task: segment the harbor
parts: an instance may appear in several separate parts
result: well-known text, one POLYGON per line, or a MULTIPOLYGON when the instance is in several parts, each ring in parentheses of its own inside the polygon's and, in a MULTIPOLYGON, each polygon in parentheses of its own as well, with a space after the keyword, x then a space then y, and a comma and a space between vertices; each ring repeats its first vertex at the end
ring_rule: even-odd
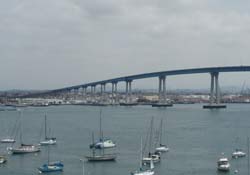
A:
MULTIPOLYGON (((227 109, 211 110, 204 110, 197 104, 186 105, 181 103, 172 108, 153 108, 149 106, 137 106, 133 107, 125 106, 109 106, 105 107, 89 106, 76 106, 72 105, 62 106, 50 106, 46 108, 40 107, 28 107, 22 109, 22 116, 23 140, 27 143, 38 143, 44 136, 41 132, 41 128, 44 128, 44 114, 47 114, 52 133, 56 137, 57 141, 56 145, 50 145, 50 161, 59 160, 63 162, 64 166, 63 172, 58 173, 72 175, 82 174, 82 163, 79 159, 85 159, 85 174, 92 175, 99 175, 128 174, 138 168, 140 162, 139 158, 141 147, 140 143, 141 137, 145 144, 152 116, 154 117, 154 129, 157 130, 162 122, 162 142, 169 147, 169 151, 165 153, 161 154, 161 161, 153 166, 155 174, 169 174, 173 175, 186 174, 201 174, 205 175, 220 174, 217 170, 217 161, 220 157, 222 152, 230 160, 230 172, 237 170, 239 174, 247 174, 247 157, 232 159, 232 154, 237 147, 247 152, 247 147, 246 140, 250 131, 248 123, 250 122, 249 114, 250 110, 248 104, 229 104, 227 109), (92 141, 92 131, 97 137, 99 134, 99 127, 100 109, 102 109, 102 128, 104 135, 110 138, 116 142, 116 147, 105 151, 106 154, 116 153, 117 157, 115 161, 101 162, 87 162, 85 156, 91 153, 89 146, 92 141)), ((1 144, 0 148, 1 153, 5 153, 8 161, 4 164, 0 165, 0 173, 17 175, 38 174, 38 168, 48 160, 47 146, 42 146, 40 152, 22 155, 16 155, 8 154, 6 147, 11 144, 1 144)), ((0 137, 3 138, 8 134, 9 127, 13 127, 19 115, 17 111, 0 111, 0 126, 1 130, 0 137)))

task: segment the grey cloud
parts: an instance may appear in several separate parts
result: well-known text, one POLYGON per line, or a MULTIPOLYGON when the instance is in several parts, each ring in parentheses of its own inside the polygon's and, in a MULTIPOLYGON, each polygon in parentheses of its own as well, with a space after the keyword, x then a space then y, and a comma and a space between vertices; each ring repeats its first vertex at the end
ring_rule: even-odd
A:
MULTIPOLYGON (((250 18, 247 6, 250 2, 219 0, 178 0, 174 1, 162 0, 95 0, 91 1, 79 0, 12 0, 0 2, 0 61, 4 63, 0 65, 0 73, 2 82, 0 89, 13 88, 31 88, 42 89, 55 88, 130 74, 179 68, 250 64, 249 55, 250 18)), ((185 83, 183 85, 194 86, 194 83, 185 83)), ((182 81, 176 82, 182 85, 182 81)))

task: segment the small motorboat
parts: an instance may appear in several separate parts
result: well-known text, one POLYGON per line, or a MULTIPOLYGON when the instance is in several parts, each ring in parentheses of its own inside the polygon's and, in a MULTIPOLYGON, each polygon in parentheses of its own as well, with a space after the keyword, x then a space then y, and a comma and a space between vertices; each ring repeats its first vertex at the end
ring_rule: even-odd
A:
POLYGON ((46 145, 52 145, 56 144, 56 138, 54 137, 52 138, 45 138, 45 140, 40 142, 40 145, 43 145, 41 146, 46 145))
POLYGON ((156 152, 168 152, 169 150, 169 149, 166 145, 160 144, 160 146, 156 148, 156 152))
POLYGON ((0 164, 6 163, 7 159, 5 156, 0 156, 0 164))
POLYGON ((15 141, 15 139, 9 138, 4 138, 6 139, 2 139, 0 142, 3 143, 14 143, 15 141))
POLYGON ((59 171, 63 171, 63 167, 64 167, 63 163, 59 161, 55 162, 52 162, 45 164, 37 169, 40 171, 38 172, 43 173, 54 172, 59 171))
POLYGON ((225 171, 226 172, 230 170, 230 164, 227 158, 223 157, 224 158, 220 158, 217 162, 217 167, 218 171, 225 171))
POLYGON ((245 157, 246 155, 247 154, 240 149, 235 149, 235 150, 232 154, 232 158, 234 158, 245 157))

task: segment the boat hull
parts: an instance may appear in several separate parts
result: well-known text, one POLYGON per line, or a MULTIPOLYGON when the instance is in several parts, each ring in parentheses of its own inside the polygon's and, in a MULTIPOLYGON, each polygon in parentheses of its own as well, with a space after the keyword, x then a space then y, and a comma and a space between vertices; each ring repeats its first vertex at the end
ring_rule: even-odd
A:
POLYGON ((43 146, 48 145, 55 145, 56 144, 56 140, 54 140, 50 139, 50 140, 41 141, 40 144, 41 145, 43 146))
POLYGON ((105 155, 103 156, 85 156, 85 158, 89 161, 115 161, 116 157, 116 155, 105 155))
POLYGON ((154 175, 154 171, 148 170, 149 171, 144 171, 132 172, 131 175, 154 175))
POLYGON ((157 163, 160 162, 160 158, 158 154, 157 157, 155 154, 156 157, 155 158, 149 157, 144 157, 142 160, 143 163, 150 164, 152 159, 153 163, 157 163))
POLYGON ((246 155, 246 153, 239 151, 241 152, 235 152, 232 154, 232 158, 236 158, 245 157, 246 155))
POLYGON ((7 162, 7 160, 4 156, 0 156, 0 164, 3 164, 7 162))
POLYGON ((3 143, 14 143, 16 141, 13 139, 2 139, 0 142, 3 143))
POLYGON ((163 146, 161 147, 156 148, 156 152, 168 152, 169 150, 170 149, 164 146, 163 146))
POLYGON ((11 154, 22 154, 33 153, 40 152, 40 148, 39 147, 31 146, 22 146, 18 148, 12 148, 9 150, 13 153, 11 154))
POLYGON ((116 147, 116 144, 111 140, 107 140, 99 142, 98 142, 90 145, 91 150, 92 148, 99 149, 103 149, 112 148, 116 147))
POLYGON ((45 164, 37 169, 40 171, 38 172, 43 173, 47 173, 52 172, 63 171, 63 169, 64 165, 60 162, 55 162, 57 163, 51 163, 48 165, 49 164, 45 164))

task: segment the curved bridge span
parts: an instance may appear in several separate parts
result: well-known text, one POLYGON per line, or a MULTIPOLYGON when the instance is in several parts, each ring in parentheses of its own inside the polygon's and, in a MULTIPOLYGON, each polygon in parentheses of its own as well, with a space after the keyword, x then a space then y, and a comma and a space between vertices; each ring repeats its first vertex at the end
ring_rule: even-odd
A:
POLYGON ((179 75, 192 74, 196 74, 209 73, 214 74, 212 73, 229 72, 245 72, 250 71, 250 66, 232 66, 228 67, 208 67, 202 68, 182 69, 176 70, 164 71, 156 72, 139 74, 135 75, 120 77, 106 80, 93 82, 64 88, 52 90, 51 92, 56 92, 75 89, 81 88, 85 88, 93 86, 102 85, 109 83, 114 84, 114 83, 123 82, 129 82, 135 80, 141 79, 158 77, 171 76, 179 75))
POLYGON ((250 71, 250 66, 231 66, 229 67, 210 67, 200 68, 186 69, 182 69, 166 71, 155 72, 147 73, 140 74, 127 76, 109 79, 107 80, 98 81, 84 84, 73 86, 57 89, 51 91, 49 91, 53 93, 54 92, 66 91, 74 89, 85 88, 93 86, 101 85, 109 83, 114 84, 114 83, 123 82, 127 82, 140 79, 151 78, 157 77, 172 76, 177 75, 194 74, 211 73, 211 74, 215 73, 226 72, 246 72, 250 71))
POLYGON ((189 74, 201 74, 208 73, 211 75, 210 98, 210 103, 208 108, 214 108, 212 107, 220 108, 220 98, 219 77, 219 73, 232 72, 246 72, 250 71, 250 66, 228 66, 226 67, 210 67, 200 68, 184 69, 165 71, 156 72, 139 74, 121 77, 115 78, 99 81, 78 85, 69 87, 62 88, 49 91, 38 94, 32 94, 27 97, 32 97, 42 95, 50 94, 54 94, 77 90, 77 91, 87 95, 87 90, 90 87, 90 93, 88 93, 92 96, 94 100, 96 92, 96 86, 100 85, 100 89, 101 99, 101 103, 105 101, 105 97, 106 85, 108 83, 112 84, 112 92, 111 103, 116 104, 120 102, 117 98, 117 84, 120 82, 126 82, 126 93, 125 104, 128 105, 132 104, 132 82, 135 80, 149 78, 153 78, 155 77, 159 79, 159 92, 158 90, 159 98, 159 106, 168 106, 169 102, 166 97, 166 76, 173 76, 189 74))

